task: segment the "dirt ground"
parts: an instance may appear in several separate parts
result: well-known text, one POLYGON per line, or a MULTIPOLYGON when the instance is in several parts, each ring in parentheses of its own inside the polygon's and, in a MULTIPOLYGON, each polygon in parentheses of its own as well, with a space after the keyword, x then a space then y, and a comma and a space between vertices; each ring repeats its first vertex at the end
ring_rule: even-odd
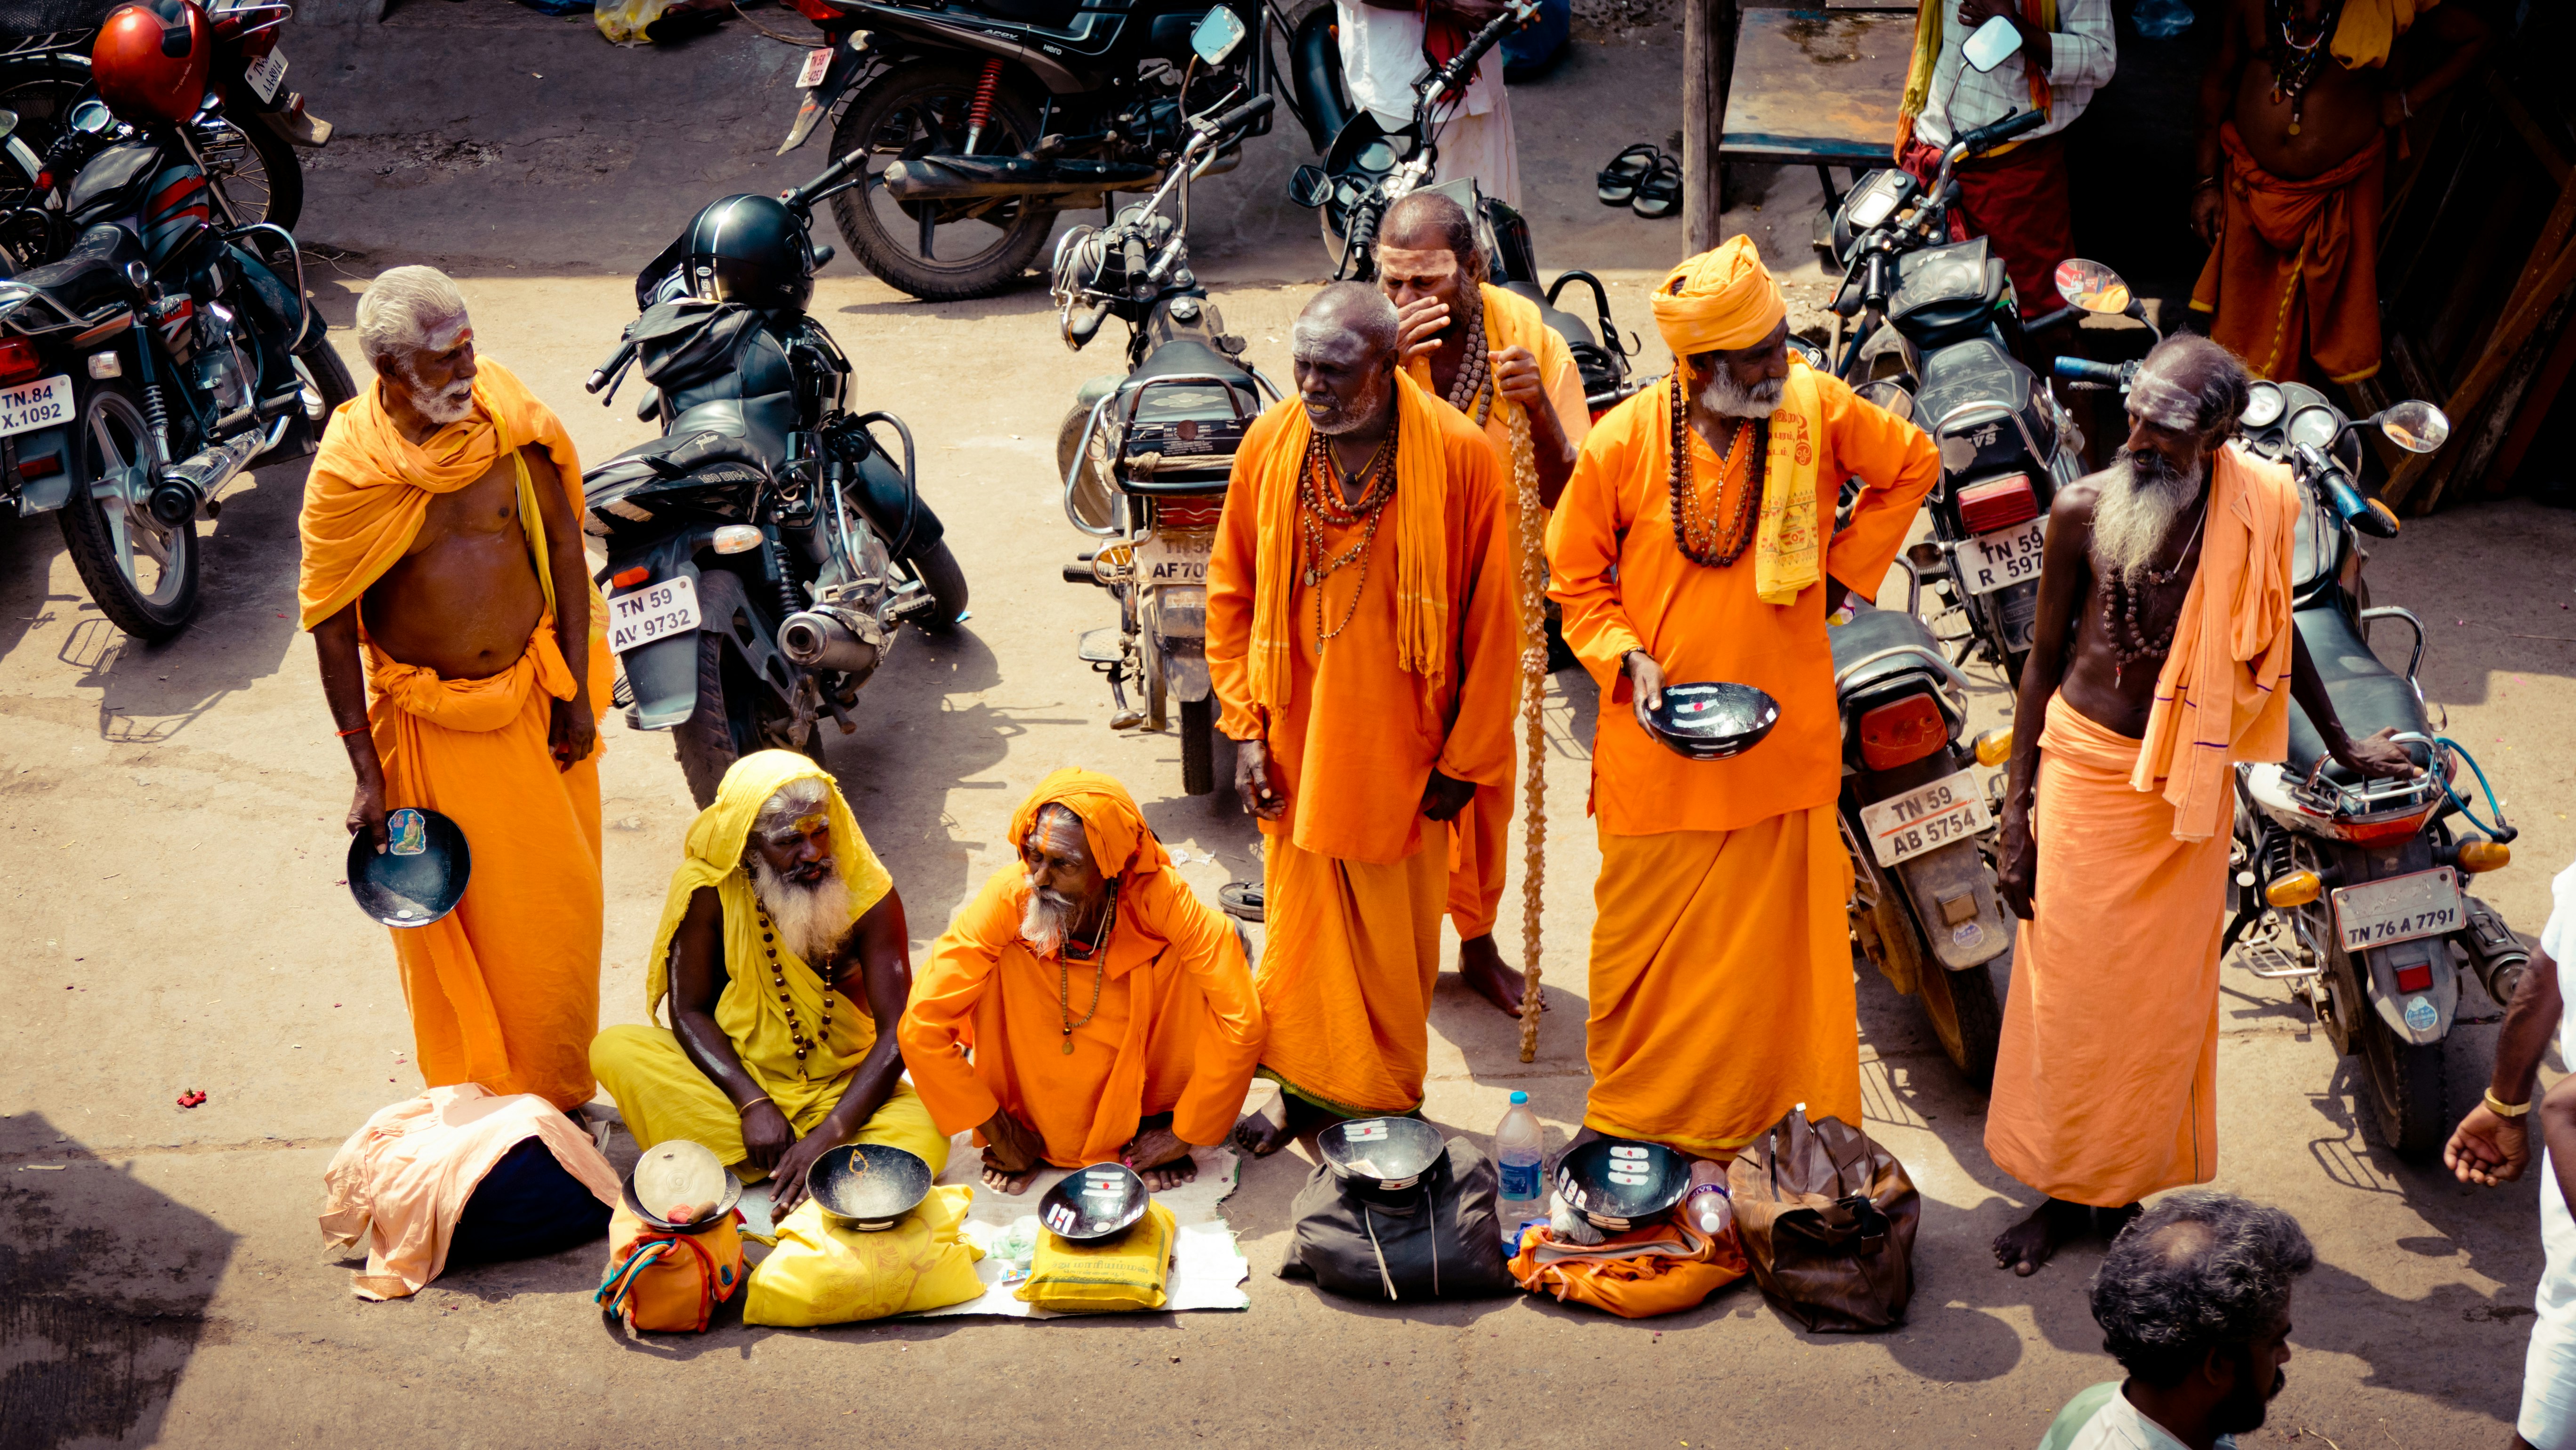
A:
MULTIPOLYGON (((340 886, 349 777, 292 613, 301 462, 266 470, 206 526, 206 609, 186 636, 158 650, 128 643, 88 603, 51 521, 0 528, 0 989, 9 998, 0 1103, 0 1447, 825 1443, 963 1445, 1166 1443, 1779 1446, 1876 1441, 2029 1444, 2073 1391, 2114 1375, 2084 1302, 2098 1247, 2079 1246, 2030 1280, 1997 1272, 1983 1245, 2033 1200, 1985 1158, 1981 1114, 1909 1004, 1864 971, 1859 1000, 1869 1126, 1912 1169, 1925 1198, 1909 1324, 1874 1338, 1806 1335, 1739 1284, 1690 1314, 1631 1324, 1533 1299, 1418 1307, 1357 1306, 1275 1278, 1304 1151, 1249 1166, 1226 1209, 1252 1265, 1250 1311, 1050 1323, 930 1322, 631 1339, 592 1307, 603 1249, 450 1274, 407 1303, 361 1303, 314 1228, 323 1164, 367 1114, 420 1088, 389 945, 340 886)), ((589 459, 645 436, 624 407, 603 412, 578 386, 634 311, 626 277, 706 198, 796 180, 821 157, 767 158, 787 119, 788 49, 732 32, 675 54, 613 52, 584 29, 497 3, 405 0, 382 27, 322 14, 291 34, 298 80, 345 132, 314 172, 306 235, 352 256, 321 276, 335 323, 378 265, 435 256, 462 276, 482 344, 560 408, 589 459)), ((1046 771, 1079 762, 1126 779, 1202 891, 1258 870, 1244 823, 1180 792, 1173 741, 1107 731, 1108 694, 1073 653, 1080 632, 1113 621, 1104 597, 1057 577, 1079 547, 1051 478, 1054 429, 1080 380, 1113 367, 1114 344, 1068 355, 1040 289, 949 307, 907 301, 840 262, 814 304, 859 364, 858 397, 904 415, 924 447, 924 484, 974 588, 973 619, 953 642, 906 637, 829 758, 907 903, 917 956, 983 875, 1008 864, 1007 815, 1046 771)), ((2290 1207, 2318 1244, 2320 1267, 2300 1288, 2289 1386, 2254 1445, 2502 1445, 2509 1432, 2540 1261, 2533 1189, 2473 1192, 2378 1148, 2358 1125, 2355 1076, 2277 988, 2231 970, 2222 1004, 2219 1186, 2290 1207)), ((2550 873, 2576 853, 2566 720, 2576 713, 2576 516, 2508 503, 2412 523, 2369 564, 2376 601, 2413 606, 2431 629, 2423 682, 2523 824, 2515 865, 2480 887, 2527 934, 2543 921, 2550 873)), ((1481 1139, 1514 1089, 1528 1090, 1559 1145, 1583 1102, 1584 943, 1597 855, 1582 812, 1593 689, 1569 671, 1550 689, 1545 1018, 1538 1062, 1518 1062, 1514 1029, 1445 976, 1434 1007, 1429 1118, 1481 1139)), ((1679 234, 1590 204, 1589 170, 1625 140, 1658 134, 1673 46, 1591 47, 1516 99, 1542 260, 1603 269, 1624 325, 1651 334, 1643 298, 1679 234)), ((667 740, 610 721, 603 774, 608 908, 602 1022, 640 1021, 644 944, 692 810, 667 740)), ((1284 331, 1321 263, 1308 218, 1274 201, 1294 140, 1286 135, 1200 203, 1218 301, 1276 376, 1284 331)), ((2493 1007, 2468 988, 2452 1056, 2452 1108, 2470 1106, 2489 1067, 2493 1007)), ((1792 176, 1730 224, 1777 231, 1785 268, 1813 203, 1792 176)), ((1980 714, 2001 719, 2001 684, 1985 680, 1980 714)))

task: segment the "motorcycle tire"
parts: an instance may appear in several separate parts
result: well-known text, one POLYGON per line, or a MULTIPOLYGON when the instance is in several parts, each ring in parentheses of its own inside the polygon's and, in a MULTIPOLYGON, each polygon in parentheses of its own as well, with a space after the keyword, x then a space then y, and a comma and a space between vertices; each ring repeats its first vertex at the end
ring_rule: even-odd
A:
POLYGON ((1215 717, 1215 699, 1211 698, 1180 702, 1178 714, 1184 794, 1194 796, 1207 795, 1215 789, 1214 755, 1215 717))
POLYGON ((267 222, 291 231, 299 219, 304 197, 300 161, 292 145, 255 114, 238 121, 227 118, 223 123, 243 149, 230 155, 208 154, 208 175, 221 190, 243 226, 267 222), (256 165, 256 172, 243 164, 245 158, 256 165))
POLYGON ((78 395, 78 421, 71 449, 71 490, 59 517, 66 547, 89 594, 105 616, 129 636, 148 645, 167 641, 183 631, 199 607, 201 556, 194 521, 165 527, 143 507, 95 497, 92 485, 112 473, 153 459, 150 425, 129 381, 120 380, 84 381, 78 395))
POLYGON ((293 356, 302 389, 302 404, 313 443, 317 446, 333 412, 356 397, 356 383, 342 358, 326 337, 318 337, 293 356))
POLYGON ((1991 1090, 2002 1023, 2002 1006, 1990 963, 1959 970, 1946 970, 1936 961, 1926 960, 1919 994, 1944 1050, 1969 1084, 1982 1092, 1991 1090))
POLYGON ((2453 1122, 2445 1110, 2446 1043, 2416 1044, 2403 1042, 2366 1002, 2360 1008, 2356 1034, 2371 1101, 2370 1120, 2380 1140, 2402 1158, 2424 1160, 2440 1149, 2453 1122))
MULTIPOLYGON (((838 229, 862 265, 887 284, 927 301, 963 300, 995 294, 1024 272, 1052 232, 1056 211, 1041 199, 1002 197, 907 205, 883 196, 878 165, 867 182, 831 198, 838 229), (1001 234, 972 256, 955 260, 923 255, 917 224, 926 216, 932 226, 975 221, 1001 234), (890 223, 897 217, 915 234, 898 237, 890 223)), ((965 115, 979 84, 980 67, 959 62, 903 66, 884 72, 856 95, 833 129, 832 155, 844 157, 857 148, 884 155, 887 161, 920 155, 959 153, 963 150, 965 115)), ((990 116, 978 146, 982 154, 1009 155, 1022 151, 1037 140, 1036 105, 1012 77, 994 91, 990 116)))
POLYGON ((775 697, 761 687, 740 655, 726 646, 723 634, 703 629, 697 634, 698 658, 696 705, 691 716, 672 730, 675 753, 694 800, 701 809, 711 805, 726 773, 741 756, 771 747, 795 750, 821 762, 820 726, 809 722, 800 741, 783 721, 763 720, 762 705, 775 697))
POLYGON ((923 585, 934 602, 930 608, 915 615, 919 627, 930 634, 941 635, 953 634, 968 609, 969 592, 966 578, 944 539, 928 551, 906 560, 906 566, 923 585))

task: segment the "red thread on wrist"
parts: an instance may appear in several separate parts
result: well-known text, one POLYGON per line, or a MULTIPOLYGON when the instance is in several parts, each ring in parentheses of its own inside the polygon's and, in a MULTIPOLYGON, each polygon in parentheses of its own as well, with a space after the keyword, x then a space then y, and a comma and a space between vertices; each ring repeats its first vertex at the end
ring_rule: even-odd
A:
POLYGON ((337 731, 337 735, 343 738, 365 732, 372 728, 370 724, 363 724, 359 726, 337 731))

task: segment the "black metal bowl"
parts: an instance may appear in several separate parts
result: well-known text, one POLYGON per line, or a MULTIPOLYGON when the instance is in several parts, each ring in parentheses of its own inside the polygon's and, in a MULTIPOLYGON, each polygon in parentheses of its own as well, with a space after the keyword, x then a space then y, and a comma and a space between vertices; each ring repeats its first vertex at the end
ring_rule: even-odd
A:
POLYGON ((869 1232, 890 1229, 923 1201, 932 1185, 933 1175, 925 1160, 909 1151, 887 1145, 851 1144, 826 1151, 808 1167, 806 1189, 828 1221, 838 1227, 869 1232))
POLYGON ((1689 759, 1714 760, 1740 755, 1764 739, 1778 722, 1780 710, 1775 700, 1757 687, 1727 682, 1693 682, 1664 685, 1660 706, 1648 713, 1654 736, 1669 748, 1689 759))
POLYGON ((406 807, 388 813, 389 849, 378 854, 366 832, 352 836, 346 858, 346 879, 357 904, 374 920, 391 927, 421 927, 446 916, 462 898, 470 875, 471 857, 464 834, 452 819, 434 810, 406 807))
POLYGON ((1070 1172, 1042 1197, 1038 1215, 1041 1225, 1061 1238, 1078 1244, 1102 1241, 1121 1234, 1145 1215, 1150 1196, 1140 1176, 1119 1162, 1103 1162, 1070 1172))
POLYGON ((690 1234, 701 1233, 724 1221, 741 1198, 742 1184, 708 1148, 689 1140, 669 1140, 646 1150, 626 1178, 622 1197, 627 1210, 660 1230, 690 1234), (699 1207, 698 1215, 684 1224, 663 1216, 680 1201, 699 1207))
POLYGON ((1317 1135, 1318 1150, 1335 1175, 1346 1184, 1368 1194, 1408 1194, 1441 1159, 1446 1147, 1438 1130, 1416 1117, 1385 1117, 1335 1122, 1317 1135))
POLYGON ((1688 1157, 1660 1144, 1598 1137, 1566 1152, 1559 1161, 1555 1182, 1556 1192, 1595 1226, 1611 1232, 1622 1232, 1667 1212, 1687 1194, 1692 1180, 1688 1157))

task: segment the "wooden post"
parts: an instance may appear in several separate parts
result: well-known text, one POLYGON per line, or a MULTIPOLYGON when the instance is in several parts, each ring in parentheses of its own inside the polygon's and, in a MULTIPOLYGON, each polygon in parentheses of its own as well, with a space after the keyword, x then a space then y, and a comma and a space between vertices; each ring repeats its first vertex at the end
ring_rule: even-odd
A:
POLYGON ((1716 246, 1721 239, 1722 191, 1720 150, 1737 28, 1737 0, 1684 0, 1683 156, 1684 188, 1684 255, 1693 255, 1716 246))

